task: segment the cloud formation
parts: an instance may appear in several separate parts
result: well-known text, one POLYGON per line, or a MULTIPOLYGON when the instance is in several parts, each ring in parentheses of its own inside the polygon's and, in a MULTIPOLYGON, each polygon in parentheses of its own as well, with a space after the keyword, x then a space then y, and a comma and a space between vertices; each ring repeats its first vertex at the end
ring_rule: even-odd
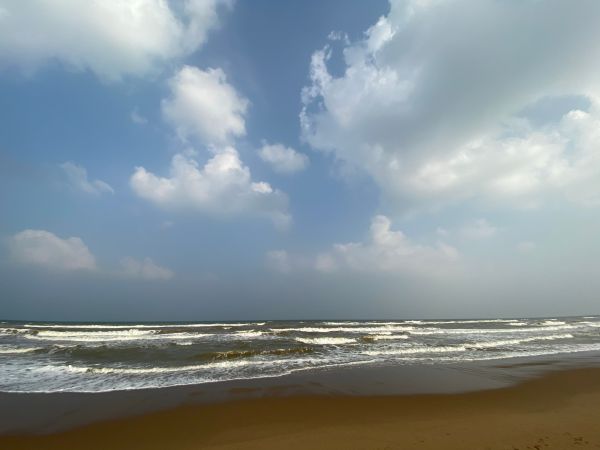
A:
POLYGON ((499 2, 491 0, 423 1, 391 1, 390 12, 367 30, 364 39, 351 44, 333 43, 314 53, 310 68, 311 84, 303 90, 301 120, 304 139, 314 148, 334 154, 340 161, 365 170, 378 184, 387 200, 399 210, 429 209, 467 200, 531 207, 540 206, 551 193, 589 205, 600 202, 600 172, 596 169, 600 153, 595 125, 599 119, 600 79, 594 75, 600 70, 600 49, 583 43, 596 42, 600 37, 600 3, 586 0, 575 8, 564 2, 499 2), (577 96, 589 100, 589 110, 564 105, 557 121, 540 121, 547 111, 535 112, 533 106, 566 96, 577 96), (338 77, 327 67, 336 45, 343 45, 344 70, 338 77))
POLYGON ((391 230, 391 221, 386 216, 378 215, 373 218, 370 227, 369 239, 365 242, 335 244, 332 250, 318 255, 316 262, 316 269, 325 272, 331 272, 339 270, 351 270, 360 272, 408 274, 429 276, 449 273, 459 260, 459 253, 455 248, 441 242, 434 246, 420 244, 412 241, 400 231, 391 230))
POLYGON ((297 152, 293 148, 287 147, 281 144, 268 144, 266 142, 258 152, 260 158, 265 162, 269 164, 275 172, 283 174, 290 174, 301 171, 307 168, 309 164, 309 160, 307 155, 297 152))
POLYGON ((218 26, 219 8, 231 6, 230 0, 186 0, 182 2, 161 0, 141 0, 131 1, 111 0, 84 2, 77 0, 32 0, 24 2, 5 0, 0 0, 0 66, 15 66, 30 73, 40 66, 54 60, 77 70, 89 70, 105 80, 118 80, 127 75, 141 76, 154 71, 158 64, 186 55, 198 49, 206 40, 208 32, 218 26))
POLYGON ((150 258, 145 258, 142 262, 131 257, 125 257, 120 262, 123 274, 128 277, 154 281, 154 280, 163 281, 172 279, 174 275, 174 272, 167 268, 159 266, 150 258))
POLYGON ((234 138, 246 135, 244 116, 249 102, 237 93, 233 86, 228 83, 225 74, 220 68, 203 70, 190 66, 184 66, 168 81, 171 93, 170 97, 162 101, 162 110, 165 120, 173 127, 180 138, 185 141, 192 137, 209 146, 221 146, 232 142, 234 138))
POLYGON ((210 158, 202 168, 195 159, 181 154, 175 155, 172 160, 169 177, 160 177, 141 167, 136 168, 130 180, 131 187, 137 195, 167 210, 185 210, 198 211, 215 216, 255 215, 269 218, 279 227, 286 227, 291 220, 287 210, 287 195, 271 187, 268 183, 252 181, 250 169, 241 162, 237 151, 233 148, 229 147, 210 158))
POLYGON ((34 230, 28 229, 15 234, 8 241, 10 253, 13 259, 21 264, 43 267, 50 270, 57 271, 96 270, 95 258, 83 241, 78 237, 71 237, 63 239, 46 230, 34 230))
POLYGON ((114 189, 104 181, 98 180, 89 181, 87 174, 87 170, 83 167, 70 162, 66 162, 59 165, 66 177, 66 180, 68 184, 73 190, 94 195, 100 195, 104 193, 109 193, 114 194, 114 189))

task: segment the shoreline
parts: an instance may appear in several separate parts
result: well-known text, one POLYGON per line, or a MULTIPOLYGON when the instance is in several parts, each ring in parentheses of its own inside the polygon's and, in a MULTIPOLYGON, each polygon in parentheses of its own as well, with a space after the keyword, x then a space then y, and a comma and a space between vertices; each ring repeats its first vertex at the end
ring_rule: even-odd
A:
MULTIPOLYGON (((600 355, 595 351, 575 354, 491 360, 465 363, 363 366, 356 366, 298 372, 284 376, 151 389, 94 393, 0 393, 0 447, 13 449, 96 448, 90 442, 102 442, 103 433, 113 434, 117 428, 128 448, 153 448, 154 442, 161 442, 164 448, 210 448, 233 435, 238 436, 235 448, 270 448, 266 441, 263 447, 245 446, 256 438, 251 434, 245 437, 240 429, 251 419, 262 439, 273 434, 290 436, 295 427, 302 426, 316 429, 335 427, 351 432, 356 425, 351 418, 360 417, 372 424, 372 429, 362 429, 364 436, 384 432, 391 420, 403 424, 423 425, 423 420, 438 429, 449 426, 435 416, 444 408, 451 417, 457 407, 469 409, 473 420, 478 420, 480 414, 496 414, 499 408, 511 416, 522 414, 518 409, 526 406, 526 411, 571 401, 584 390, 600 403, 600 355), (196 444, 190 447, 168 441, 175 436, 190 433, 185 424, 210 419, 210 430, 220 436, 216 441, 206 442, 204 434, 195 437, 196 444), (516 392, 525 393, 529 404, 505 404, 516 392), (150 443, 138 435, 145 427, 151 427, 154 437, 150 443), (271 421, 288 420, 284 429, 274 428, 271 421), (435 414, 428 418, 422 405, 428 405, 435 414), (307 420, 297 418, 297 411, 304 411, 307 420), (219 424, 213 423, 213 417, 221 417, 219 424), (398 410, 406 411, 398 417, 398 410), (274 417, 270 411, 279 411, 274 417)), ((587 426, 565 410, 561 413, 559 408, 558 413, 578 427, 587 426)), ((600 417, 600 407, 585 401, 583 407, 595 417, 600 417)), ((302 447, 293 447, 292 442, 279 443, 293 448, 320 447, 314 442, 302 447)), ((336 445, 324 434, 329 446, 321 448, 350 448, 336 445)), ((103 442, 107 447, 122 448, 112 443, 103 442)), ((438 448, 458 448, 445 443, 438 448)), ((545 427, 545 418, 535 426, 545 427)), ((302 432, 295 439, 307 439, 302 432)), ((356 448, 386 448, 380 447, 360 446, 356 448)), ((569 443, 561 441, 562 449, 569 443)))
POLYGON ((82 449, 119 448, 174 449, 209 448, 219 449, 300 448, 416 448, 431 449, 488 448, 492 449, 559 448, 600 448, 600 429, 597 424, 600 416, 600 368, 570 368, 556 371, 506 387, 458 393, 353 396, 344 394, 276 396, 240 399, 208 404, 187 404, 145 414, 99 422, 54 434, 38 435, 0 436, 0 447, 14 449, 82 449))

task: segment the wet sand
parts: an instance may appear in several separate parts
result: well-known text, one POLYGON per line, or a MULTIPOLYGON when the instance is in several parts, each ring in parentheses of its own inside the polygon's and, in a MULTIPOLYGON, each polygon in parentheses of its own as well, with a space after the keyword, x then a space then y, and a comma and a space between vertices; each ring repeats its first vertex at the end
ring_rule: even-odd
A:
POLYGON ((147 414, 101 422, 49 435, 0 436, 0 448, 15 449, 222 449, 489 449, 600 448, 600 368, 586 368, 552 372, 513 386, 467 393, 357 396, 341 395, 295 395, 283 397, 249 398, 218 403, 186 405, 147 414))

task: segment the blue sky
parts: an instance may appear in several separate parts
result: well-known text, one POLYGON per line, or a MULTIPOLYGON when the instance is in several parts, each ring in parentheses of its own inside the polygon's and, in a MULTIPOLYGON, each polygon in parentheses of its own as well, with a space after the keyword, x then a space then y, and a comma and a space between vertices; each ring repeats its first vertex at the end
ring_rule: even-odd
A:
POLYGON ((287 318, 471 317, 599 313, 597 268, 600 191, 600 86, 598 82, 598 3, 477 1, 236 1, 213 0, 106 2, 88 7, 75 0, 16 2, 0 0, 0 254, 0 317, 33 319, 148 320, 287 318))

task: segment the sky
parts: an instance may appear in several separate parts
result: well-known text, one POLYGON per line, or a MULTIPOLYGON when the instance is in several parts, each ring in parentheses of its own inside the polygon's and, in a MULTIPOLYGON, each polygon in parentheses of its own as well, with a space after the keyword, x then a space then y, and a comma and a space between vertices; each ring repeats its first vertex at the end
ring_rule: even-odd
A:
POLYGON ((183 320, 419 318, 555 316, 599 313, 600 133, 600 3, 594 0, 390 0, 271 1, 267 0, 112 0, 85 2, 77 0, 0 1, 0 318, 36 320, 183 320))

